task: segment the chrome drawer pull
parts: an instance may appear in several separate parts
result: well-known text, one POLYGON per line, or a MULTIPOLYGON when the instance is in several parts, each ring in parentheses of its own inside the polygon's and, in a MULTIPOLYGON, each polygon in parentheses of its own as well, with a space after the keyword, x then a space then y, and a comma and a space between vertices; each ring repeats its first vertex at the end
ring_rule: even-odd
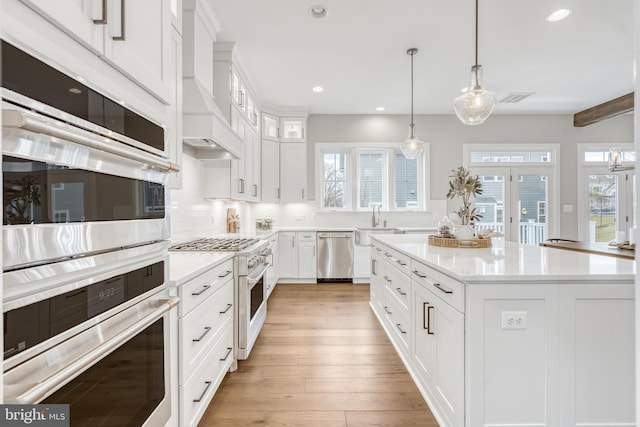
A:
POLYGON ((426 278, 427 276, 421 273, 417 270, 413 270, 413 273, 419 277, 422 278, 426 278))
POLYGON ((229 356, 232 350, 232 348, 227 348, 227 352, 224 357, 225 358, 218 359, 221 361, 225 361, 229 356))
POLYGON ((191 340, 194 342, 199 342, 210 332, 212 328, 210 327, 205 327, 205 332, 198 338, 191 340))
POLYGON ((230 309, 233 305, 231 304, 227 304, 227 306, 225 310, 224 311, 220 311, 220 314, 226 314, 230 309))
POLYGON ((225 274, 217 276, 220 278, 223 278, 227 276, 233 272, 229 270, 228 269, 225 273, 225 274))
POLYGON ((442 287, 439 283, 435 283, 432 285, 441 291, 446 294, 452 294, 453 292, 453 291, 442 287))
POLYGON ((204 285, 203 289, 199 292, 194 292, 193 291, 192 296, 198 296, 202 294, 211 288, 211 286, 209 285, 204 285))
POLYGON ((384 278, 387 282, 391 283, 393 281, 387 277, 389 276, 384 276, 384 278))
POLYGON ((427 327, 426 327, 428 335, 432 335, 435 333, 431 331, 430 327, 431 309, 435 308, 432 306, 428 306, 427 309, 427 327))
POLYGON ((402 289, 398 287, 399 288, 396 288, 397 291, 400 295, 405 296, 407 295, 407 293, 402 291, 402 289))
POLYGON ((393 312, 389 311, 387 306, 385 306, 384 309, 387 314, 391 315, 392 313, 393 312))
POLYGON ((402 331, 401 324, 396 324, 396 326, 402 334, 406 334, 407 332, 403 330, 402 331))
POLYGON ((206 381, 205 384, 206 386, 204 390, 201 395, 197 399, 193 399, 194 404, 195 403, 198 403, 202 401, 212 383, 211 381, 206 381))
POLYGON ((100 18, 101 19, 94 19, 93 22, 94 24, 98 24, 102 25, 107 24, 107 4, 106 0, 102 0, 102 14, 100 18))
POLYGON ((408 264, 400 260, 396 260, 396 262, 402 266, 406 266, 408 264))

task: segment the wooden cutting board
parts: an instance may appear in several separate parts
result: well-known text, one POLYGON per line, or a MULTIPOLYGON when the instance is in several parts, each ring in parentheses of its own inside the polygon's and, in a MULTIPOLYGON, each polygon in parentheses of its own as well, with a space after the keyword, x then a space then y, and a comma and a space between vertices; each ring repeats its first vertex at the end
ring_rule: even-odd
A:
POLYGON ((235 208, 228 208, 227 210, 226 221, 227 232, 230 233, 236 233, 237 231, 237 222, 235 219, 236 215, 236 211, 235 208))

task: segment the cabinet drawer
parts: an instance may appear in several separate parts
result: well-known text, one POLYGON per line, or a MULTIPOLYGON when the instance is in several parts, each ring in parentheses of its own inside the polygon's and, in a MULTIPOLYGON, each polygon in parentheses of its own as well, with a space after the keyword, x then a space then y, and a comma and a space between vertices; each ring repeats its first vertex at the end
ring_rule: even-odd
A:
POLYGON ((297 232, 297 238, 299 242, 307 241, 311 241, 315 242, 316 240, 316 233, 314 232, 297 232))
POLYGON ((231 365, 233 358, 233 323, 229 321, 210 351, 187 382, 179 388, 181 426, 196 426, 231 365))
POLYGON ((179 380, 180 384, 184 384, 207 353, 215 339, 219 338, 219 331, 232 321, 234 312, 233 305, 233 281, 229 278, 223 286, 183 318, 179 318, 179 332, 180 340, 179 351, 180 365, 179 380))
POLYGON ((399 269, 409 277, 411 273, 411 259, 407 256, 395 250, 389 248, 383 247, 383 253, 388 262, 393 265, 399 269))
POLYGON ((441 273, 421 263, 414 260, 412 263, 412 276, 415 281, 436 295, 441 299, 449 304, 460 312, 464 313, 464 284, 441 273))
POLYGON ((409 314, 392 294, 392 292, 389 288, 385 288, 386 297, 384 311, 391 331, 392 337, 406 353, 408 353, 410 341, 410 318, 409 314))
POLYGON ((411 288, 411 279, 393 265, 387 263, 385 270, 385 274, 383 277, 385 281, 385 287, 388 292, 387 298, 395 298, 407 314, 410 306, 411 288))
POLYGON ((180 286, 178 291, 181 301, 179 308, 179 316, 183 317, 199 304, 205 301, 208 297, 216 292, 229 278, 233 278, 233 260, 228 260, 215 267, 190 281, 186 285, 180 286))

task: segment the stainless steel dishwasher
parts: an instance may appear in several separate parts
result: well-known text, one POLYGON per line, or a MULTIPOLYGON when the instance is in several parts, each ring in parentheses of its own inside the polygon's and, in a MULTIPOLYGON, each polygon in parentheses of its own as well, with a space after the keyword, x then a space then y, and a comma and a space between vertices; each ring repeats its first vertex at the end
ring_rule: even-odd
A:
POLYGON ((317 282, 345 282, 352 283, 353 279, 353 258, 354 254, 353 239, 353 232, 349 231, 328 231, 328 232, 317 232, 317 282))

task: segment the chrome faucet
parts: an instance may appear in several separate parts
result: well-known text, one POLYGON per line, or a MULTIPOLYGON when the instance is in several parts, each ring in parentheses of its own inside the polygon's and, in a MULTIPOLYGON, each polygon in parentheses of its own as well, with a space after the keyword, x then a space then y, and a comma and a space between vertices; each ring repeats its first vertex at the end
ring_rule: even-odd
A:
POLYGON ((372 227, 376 227, 380 222, 380 205, 376 204, 373 205, 372 223, 372 227), (376 207, 378 211, 378 216, 376 219, 376 207))

